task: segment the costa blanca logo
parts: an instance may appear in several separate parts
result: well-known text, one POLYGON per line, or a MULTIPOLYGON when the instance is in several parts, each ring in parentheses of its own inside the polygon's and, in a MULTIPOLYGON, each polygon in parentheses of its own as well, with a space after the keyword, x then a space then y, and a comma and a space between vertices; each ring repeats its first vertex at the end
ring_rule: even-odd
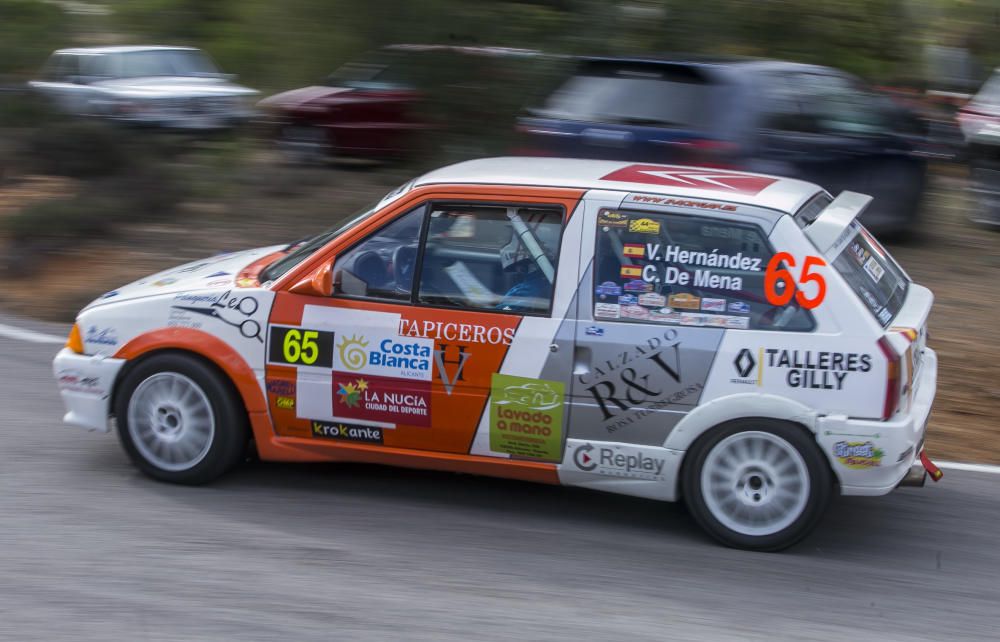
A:
POLYGON ((343 337, 338 347, 338 351, 341 363, 348 369, 354 371, 358 371, 366 365, 367 361, 367 353, 365 348, 369 345, 364 336, 359 337, 353 334, 351 337, 343 337))
POLYGON ((434 340, 430 339, 402 337, 396 334, 376 333, 353 333, 350 335, 342 334, 338 344, 333 366, 335 371, 360 373, 394 378, 424 380, 430 381, 432 373, 434 340))

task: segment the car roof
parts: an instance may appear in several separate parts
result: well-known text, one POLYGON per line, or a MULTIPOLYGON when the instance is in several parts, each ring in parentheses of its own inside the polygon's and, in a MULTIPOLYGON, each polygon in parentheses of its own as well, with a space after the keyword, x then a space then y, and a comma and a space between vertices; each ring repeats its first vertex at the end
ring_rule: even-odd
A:
POLYGON ((56 50, 55 54, 100 54, 123 53, 162 50, 197 50, 197 48, 184 46, 156 45, 123 45, 121 46, 87 47, 77 48, 71 48, 56 50))
POLYGON ((765 207, 791 213, 796 211, 808 200, 824 190, 815 184, 795 179, 713 168, 643 163, 638 162, 529 157, 500 157, 467 161, 437 169, 415 179, 413 186, 440 184, 481 184, 533 186, 603 190, 715 200, 765 207), (654 175, 651 181, 609 180, 605 177, 617 172, 631 173, 639 178, 649 177, 642 172, 657 172, 668 177, 670 184, 661 184, 654 175), (761 179, 754 184, 763 186, 758 192, 752 193, 739 189, 741 182, 754 177, 761 179), (690 187, 674 186, 678 184, 692 183, 690 187), (727 185, 727 180, 737 186, 727 185))
POLYGON ((780 60, 733 56, 686 54, 661 54, 655 55, 627 57, 611 56, 585 56, 578 59, 585 63, 612 63, 656 65, 654 64, 705 67, 729 68, 743 72, 793 71, 829 73, 842 73, 838 70, 828 67, 780 60))

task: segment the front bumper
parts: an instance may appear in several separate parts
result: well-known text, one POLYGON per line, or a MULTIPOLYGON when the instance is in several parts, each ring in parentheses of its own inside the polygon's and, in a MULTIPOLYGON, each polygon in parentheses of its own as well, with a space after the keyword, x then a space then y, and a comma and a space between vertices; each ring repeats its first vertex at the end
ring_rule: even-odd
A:
POLYGON ((907 475, 919 457, 923 444, 927 422, 936 392, 937 358, 933 350, 925 348, 912 402, 907 412, 898 414, 889 421, 853 419, 842 416, 825 416, 818 420, 817 440, 839 481, 843 495, 884 495, 896 488, 907 475))
POLYGON ((65 423, 92 430, 109 432, 108 420, 110 413, 111 395, 116 378, 125 360, 105 357, 98 355, 91 356, 78 354, 67 348, 63 348, 56 356, 53 363, 53 369, 67 413, 62 417, 65 423))

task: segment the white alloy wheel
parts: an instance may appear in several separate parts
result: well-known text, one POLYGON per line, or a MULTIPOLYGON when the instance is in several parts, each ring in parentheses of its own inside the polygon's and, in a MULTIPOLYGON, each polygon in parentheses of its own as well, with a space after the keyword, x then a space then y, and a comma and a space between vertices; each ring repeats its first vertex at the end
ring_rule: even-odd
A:
POLYGON ((135 388, 128 402, 127 413, 128 432, 136 449, 150 464, 162 470, 174 472, 187 470, 199 464, 209 452, 215 435, 215 418, 210 401, 204 390, 188 376, 174 372, 160 372, 147 377, 135 388))
POLYGON ((772 535, 790 527, 802 514, 810 500, 810 476, 807 464, 795 446, 776 434, 760 431, 745 431, 733 434, 715 444, 707 454, 701 469, 701 489, 705 506, 714 518, 725 527, 739 534, 756 537, 772 535))

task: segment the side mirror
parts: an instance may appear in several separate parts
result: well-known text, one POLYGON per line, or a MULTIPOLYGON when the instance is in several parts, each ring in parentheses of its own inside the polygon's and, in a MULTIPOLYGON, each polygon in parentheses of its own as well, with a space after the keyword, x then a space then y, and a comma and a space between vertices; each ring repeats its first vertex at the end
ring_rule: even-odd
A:
POLYGON ((332 274, 333 260, 330 260, 311 275, 300 281, 290 288, 290 292, 310 296, 327 297, 331 296, 333 291, 332 274))

